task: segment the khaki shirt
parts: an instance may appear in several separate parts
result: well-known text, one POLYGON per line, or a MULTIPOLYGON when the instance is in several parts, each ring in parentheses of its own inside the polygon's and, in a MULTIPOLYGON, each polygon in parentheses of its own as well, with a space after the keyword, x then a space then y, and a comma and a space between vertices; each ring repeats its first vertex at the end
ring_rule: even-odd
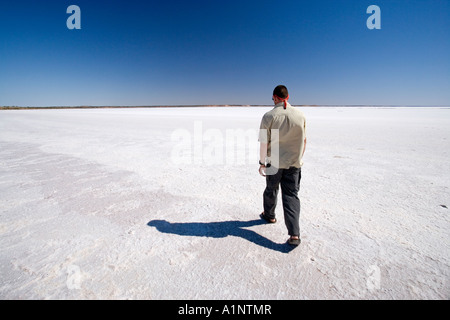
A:
POLYGON ((267 155, 271 164, 281 169, 287 169, 291 167, 300 168, 303 164, 302 159, 302 155, 304 147, 304 141, 306 137, 306 120, 303 112, 287 103, 286 109, 284 109, 284 102, 280 102, 270 111, 263 115, 260 128, 259 142, 268 144, 268 151, 267 155), (278 129, 277 131, 273 129, 278 129))

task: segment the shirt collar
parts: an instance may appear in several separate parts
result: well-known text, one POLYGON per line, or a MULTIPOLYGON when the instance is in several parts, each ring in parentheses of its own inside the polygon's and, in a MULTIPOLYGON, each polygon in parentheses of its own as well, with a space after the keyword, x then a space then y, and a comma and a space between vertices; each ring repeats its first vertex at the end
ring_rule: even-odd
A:
MULTIPOLYGON (((278 103, 273 107, 275 108, 279 107, 283 107, 284 109, 284 103, 283 101, 278 103)), ((291 106, 289 102, 286 102, 286 108, 288 107, 292 107, 291 106)))

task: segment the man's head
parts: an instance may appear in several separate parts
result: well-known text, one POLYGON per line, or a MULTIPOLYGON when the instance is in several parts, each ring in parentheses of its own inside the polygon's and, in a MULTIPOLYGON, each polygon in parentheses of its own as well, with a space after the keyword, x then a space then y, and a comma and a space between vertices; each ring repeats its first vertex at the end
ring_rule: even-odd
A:
POLYGON ((286 108, 286 102, 289 98, 289 94, 287 89, 286 86, 282 85, 278 85, 273 91, 273 100, 275 104, 285 101, 285 106, 286 108))

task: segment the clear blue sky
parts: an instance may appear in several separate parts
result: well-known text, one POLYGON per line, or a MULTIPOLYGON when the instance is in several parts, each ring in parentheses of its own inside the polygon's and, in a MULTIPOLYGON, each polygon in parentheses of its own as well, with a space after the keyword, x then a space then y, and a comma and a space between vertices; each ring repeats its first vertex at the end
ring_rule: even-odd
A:
POLYGON ((364 0, 224 1, 150 1, 90 1, 80 0, 22 1, 2 1, 0 5, 0 105, 39 106, 78 105, 271 104, 272 89, 279 84, 285 84, 291 93, 291 104, 450 105, 450 0, 364 0), (70 30, 66 27, 67 7, 74 4, 81 8, 81 30, 70 30), (381 30, 368 30, 366 8, 373 3, 381 8, 381 30))

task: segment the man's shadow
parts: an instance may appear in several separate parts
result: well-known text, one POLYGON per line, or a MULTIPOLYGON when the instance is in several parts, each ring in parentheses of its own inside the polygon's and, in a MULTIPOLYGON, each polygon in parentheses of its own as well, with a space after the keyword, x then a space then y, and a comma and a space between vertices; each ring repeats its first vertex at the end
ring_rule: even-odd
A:
POLYGON ((186 236, 209 237, 216 238, 223 238, 229 236, 233 236, 240 237, 268 249, 284 253, 289 253, 294 248, 287 243, 276 243, 266 238, 251 230, 245 229, 244 228, 263 224, 267 223, 259 218, 258 220, 242 221, 233 221, 213 222, 201 223, 197 222, 189 223, 173 223, 163 220, 151 220, 147 225, 151 227, 155 227, 159 232, 186 236))

